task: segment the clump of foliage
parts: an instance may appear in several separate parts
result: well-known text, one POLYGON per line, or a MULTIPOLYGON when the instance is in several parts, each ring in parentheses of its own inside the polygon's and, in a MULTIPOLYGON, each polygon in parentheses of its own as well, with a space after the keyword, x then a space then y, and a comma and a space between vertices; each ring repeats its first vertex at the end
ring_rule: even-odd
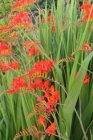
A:
POLYGON ((1 1, 0 6, 0 13, 2 18, 0 20, 0 140, 11 140, 15 140, 19 138, 25 140, 36 140, 34 139, 43 140, 51 139, 54 140, 58 139, 61 140, 83 140, 92 140, 93 138, 93 107, 93 67, 93 59, 92 61, 93 53, 93 38, 92 40, 93 33, 92 29, 93 13, 93 6, 88 0, 84 1, 79 12, 77 7, 78 3, 74 0, 73 0, 65 5, 64 0, 58 0, 56 7, 54 1, 50 3, 45 3, 43 10, 40 6, 38 0, 17 0, 9 2, 1 1), (39 14, 35 17, 31 9, 34 6, 37 10, 39 14))

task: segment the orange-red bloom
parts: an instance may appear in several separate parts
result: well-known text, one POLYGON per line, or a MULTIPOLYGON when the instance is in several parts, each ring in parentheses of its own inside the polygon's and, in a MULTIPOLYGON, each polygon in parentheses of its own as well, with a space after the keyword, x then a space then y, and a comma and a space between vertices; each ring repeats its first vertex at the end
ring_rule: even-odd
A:
POLYGON ((18 33, 13 33, 12 36, 13 39, 16 39, 19 35, 16 34, 18 33))
POLYGON ((56 123, 54 122, 49 125, 51 126, 47 126, 49 127, 44 131, 49 134, 48 135, 48 136, 52 135, 56 135, 56 123))
POLYGON ((46 60, 42 60, 37 62, 36 62, 33 67, 33 71, 44 72, 45 73, 49 73, 49 71, 51 71, 53 67, 53 61, 52 60, 48 60, 44 61, 46 60))
POLYGON ((90 78, 87 72, 86 75, 85 75, 83 83, 85 84, 90 82, 90 78))
POLYGON ((93 21, 93 8, 92 4, 87 1, 85 1, 85 3, 81 6, 81 10, 84 12, 84 16, 82 20, 79 21, 84 22, 86 22, 88 19, 89 17, 91 21, 92 19, 93 21))
POLYGON ((12 52, 9 45, 5 44, 4 42, 0 42, 0 54, 3 56, 7 56, 11 55, 12 52))
POLYGON ((41 77, 39 78, 35 78, 34 83, 32 85, 33 88, 36 89, 41 89, 43 84, 42 78, 41 77))
POLYGON ((23 11, 25 10, 21 11, 13 16, 13 18, 11 18, 10 23, 11 26, 16 27, 26 27, 24 28, 29 27, 30 22, 28 18, 28 14, 30 13, 23 11))
POLYGON ((55 111, 54 107, 55 107, 60 99, 59 91, 57 91, 55 90, 53 84, 49 89, 49 91, 45 91, 44 94, 45 92, 45 99, 47 99, 46 106, 48 111, 50 112, 55 111))
POLYGON ((28 6, 33 3, 39 1, 37 0, 17 0, 13 3, 12 8, 13 10, 17 8, 20 8, 24 6, 28 6))
POLYGON ((59 92, 54 90, 54 86, 52 85, 53 86, 46 88, 48 89, 44 89, 42 88, 43 93, 44 91, 44 95, 41 97, 37 98, 37 101, 41 103, 42 101, 42 103, 45 102, 46 106, 45 104, 45 109, 47 112, 51 112, 55 111, 54 107, 58 104, 57 103, 60 99, 60 97, 59 92))
POLYGON ((55 32, 56 30, 55 24, 53 23, 51 27, 52 32, 55 32))
POLYGON ((52 70, 54 62, 52 60, 48 60, 44 61, 46 60, 40 60, 42 61, 37 61, 34 65, 32 70, 28 70, 28 76, 31 77, 42 77, 44 73, 46 75, 52 70))
POLYGON ((50 86, 50 81, 48 80, 44 82, 43 81, 42 89, 47 91, 50 86))
POLYGON ((45 127, 46 121, 46 119, 41 115, 39 115, 38 118, 37 124, 39 125, 43 125, 41 126, 45 127))
POLYGON ((15 78, 12 83, 12 88, 8 90, 8 93, 12 94, 16 92, 20 92, 21 88, 22 89, 26 90, 24 89, 28 88, 28 86, 25 80, 25 77, 24 76, 20 76, 20 77, 15 78))
POLYGON ((16 61, 14 61, 12 62, 7 63, 5 62, 0 63, 0 69, 2 72, 6 72, 6 71, 10 70, 14 69, 12 70, 17 70, 19 67, 19 63, 16 61))
POLYGON ((24 76, 22 76, 15 78, 13 81, 12 86, 15 88, 26 88, 27 87, 27 83, 26 82, 24 76))
POLYGON ((91 52, 92 50, 89 44, 90 43, 84 43, 83 46, 83 51, 86 52, 91 52))
POLYGON ((34 135, 35 138, 39 138, 38 137, 41 132, 38 130, 34 135))

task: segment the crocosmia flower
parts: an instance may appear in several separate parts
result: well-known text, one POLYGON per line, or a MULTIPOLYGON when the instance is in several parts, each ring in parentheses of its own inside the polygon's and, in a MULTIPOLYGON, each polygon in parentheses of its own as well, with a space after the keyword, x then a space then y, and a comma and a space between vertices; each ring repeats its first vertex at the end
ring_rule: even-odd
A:
POLYGON ((25 28, 29 26, 30 22, 28 18, 28 15, 29 13, 23 10, 13 16, 10 21, 10 25, 13 27, 25 27, 25 28))
POLYGON ((15 9, 23 7, 28 6, 31 4, 34 4, 32 3, 39 1, 37 0, 15 0, 15 1, 12 6, 12 9, 15 10, 15 9))
POLYGON ((19 67, 19 63, 17 61, 13 61, 11 62, 7 62, 9 63, 4 62, 0 63, 0 70, 5 73, 6 71, 11 70, 17 70, 19 67))
POLYGON ((83 46, 82 50, 83 48, 83 52, 91 52, 92 50, 89 43, 84 43, 83 46))
POLYGON ((12 52, 9 45, 5 44, 5 42, 0 42, 0 55, 4 56, 8 56, 11 55, 12 52))
POLYGON ((89 0, 85 1, 85 2, 81 7, 81 11, 85 12, 84 13, 84 16, 82 20, 81 18, 81 22, 86 22, 88 19, 89 17, 92 22, 93 18, 93 8, 92 4, 87 1, 89 0))
POLYGON ((88 74, 87 72, 84 78, 83 83, 85 84, 90 82, 90 78, 88 74))
POLYGON ((48 136, 52 135, 56 135, 56 123, 54 122, 49 125, 51 126, 47 126, 49 127, 44 131, 49 134, 48 135, 48 136))
POLYGON ((39 115, 38 118, 37 124, 39 125, 43 125, 41 126, 45 127, 46 121, 46 119, 41 115, 39 115))
POLYGON ((39 138, 37 137, 39 136, 41 132, 38 130, 34 135, 35 138, 39 138))
POLYGON ((57 31, 56 30, 55 24, 53 23, 51 27, 52 31, 53 32, 57 31))
POLYGON ((20 92, 21 89, 26 90, 24 89, 28 88, 28 86, 25 80, 25 77, 24 76, 20 76, 20 77, 15 78, 12 83, 11 86, 12 86, 11 89, 8 90, 8 93, 12 94, 16 92, 20 92))

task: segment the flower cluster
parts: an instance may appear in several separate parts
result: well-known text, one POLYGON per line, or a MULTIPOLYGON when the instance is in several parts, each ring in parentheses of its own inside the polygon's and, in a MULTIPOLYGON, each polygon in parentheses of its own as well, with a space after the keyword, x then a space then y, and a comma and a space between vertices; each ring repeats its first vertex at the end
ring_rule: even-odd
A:
MULTIPOLYGON (((43 76, 42 78, 42 75, 37 75, 37 73, 45 73, 47 74, 52 70, 53 66, 53 62, 50 60, 42 60, 37 62, 36 62, 33 67, 31 71, 28 72, 25 76, 21 76, 13 79, 13 82, 11 84, 11 88, 6 91, 10 94, 13 94, 17 92, 17 93, 22 91, 26 92, 28 91, 32 93, 33 89, 36 93, 36 91, 41 91, 42 93, 41 97, 38 93, 38 96, 36 100, 37 102, 35 106, 36 113, 37 111, 38 113, 37 126, 39 125, 43 126, 43 127, 45 131, 48 135, 49 137, 52 134, 56 135, 56 126, 55 122, 54 122, 49 125, 47 125, 48 121, 47 118, 50 117, 53 112, 56 112, 56 110, 55 108, 57 104, 60 99, 60 96, 59 91, 55 90, 54 84, 53 86, 49 80, 45 80, 43 76), (33 77, 34 74, 34 79, 33 77), (25 79, 27 78, 28 80, 25 79)), ((37 131, 37 134, 36 132, 35 137, 39 137, 38 136, 40 133, 40 131, 37 131)))
POLYGON ((37 2, 39 0, 19 0, 21 1, 17 0, 13 3, 12 8, 13 10, 17 9, 18 7, 18 9, 27 7, 28 6, 33 3, 37 2))
MULTIPOLYGON (((38 28, 32 22, 33 17, 27 6, 29 6, 33 4, 39 0, 15 0, 11 6, 11 12, 8 16, 7 22, 2 26, 0 24, 0 55, 2 59, 1 58, 0 65, 0 69, 1 73, 3 73, 6 79, 9 70, 9 74, 14 72, 16 73, 11 75, 13 75, 13 79, 10 85, 6 91, 7 94, 12 96, 17 93, 19 94, 21 93, 25 93, 25 94, 29 93, 33 95, 34 95, 35 92, 37 94, 36 99, 36 103, 34 107, 36 114, 37 118, 36 122, 36 126, 32 126, 34 132, 30 134, 36 138, 42 133, 42 131, 46 134, 49 136, 51 135, 55 135, 56 133, 56 124, 54 120, 49 117, 52 117, 52 112, 56 112, 56 106, 57 106, 60 99, 60 95, 58 90, 56 89, 54 83, 47 79, 54 67, 55 61, 51 59, 45 59, 44 56, 42 60, 42 54, 40 50, 40 48, 41 42, 33 35, 31 35, 31 30, 34 34, 34 31, 38 28), (28 60, 33 63, 33 66, 31 67, 27 65, 28 60), (21 66, 21 62, 24 62, 24 67, 27 69, 22 69, 21 66), (27 36, 22 33, 26 32, 27 36), (25 56, 27 57, 25 61, 24 60, 25 56), (28 55, 29 55, 31 59, 27 56, 28 55), (52 123, 49 123, 49 119, 50 121, 52 123), (24 58, 21 57, 24 55, 24 58), (38 57, 33 57, 36 56, 38 57), (26 70, 25 72, 23 71, 26 70), (18 74, 17 76, 15 75, 18 74)), ((47 22, 48 22, 52 32, 55 32, 56 30, 54 22, 54 14, 53 16, 52 14, 48 16, 47 21, 45 19, 42 19, 42 24, 44 25, 46 21, 47 22)), ((19 132, 17 136, 17 137, 20 136, 19 132)))
POLYGON ((44 77, 42 76, 47 77, 47 74, 52 70, 54 62, 52 60, 48 60, 44 61, 46 60, 40 60, 42 61, 37 61, 34 65, 32 70, 28 70, 28 76, 32 78, 35 77, 42 77, 40 76, 44 77))
POLYGON ((27 12, 23 10, 13 16, 13 18, 11 18, 10 22, 10 26, 14 27, 18 26, 16 27, 23 27, 28 28, 31 21, 29 20, 28 16, 29 12, 27 12))
MULTIPOLYGON (((55 122, 51 123, 48 127, 47 124, 47 118, 49 118, 53 112, 57 112, 56 111, 55 107, 60 99, 60 97, 59 92, 55 90, 53 85, 51 85, 49 81, 47 81, 43 82, 42 79, 39 79, 39 81, 41 80, 40 84, 41 83, 38 87, 37 85, 38 88, 39 86, 39 90, 42 89, 44 95, 40 97, 37 98, 37 103, 35 107, 35 109, 37 108, 36 112, 37 111, 39 115, 38 116, 37 125, 40 125, 44 127, 46 134, 47 132, 49 137, 51 134, 54 134, 55 136, 56 132, 56 126, 55 122), (41 85, 43 86, 40 87, 40 85, 41 85)), ((38 85, 40 83, 36 84, 38 85)))
POLYGON ((16 92, 20 92, 23 88, 23 90, 27 88, 27 84, 25 80, 25 77, 23 76, 19 76, 21 77, 14 78, 14 79, 11 85, 12 86, 11 89, 9 89, 6 91, 10 94, 14 94, 16 92))
MULTIPOLYGON (((28 81, 28 85, 25 80, 25 76, 23 76, 15 78, 12 84, 12 88, 14 92, 14 93, 18 91, 20 91, 15 89, 20 89, 20 85, 21 83, 25 83, 26 87, 25 88, 31 89, 42 88, 44 86, 45 88, 47 84, 50 84, 46 82, 44 84, 43 82, 41 76, 42 78, 42 75, 46 73, 47 74, 52 70, 53 66, 53 65, 52 61, 48 60, 45 61, 43 60, 36 62, 34 65, 32 70, 28 70, 28 73, 27 71, 26 75, 29 80, 28 81), (14 82, 15 83, 17 87, 14 86, 14 82), (34 81, 33 83, 33 79, 34 77, 34 81)), ((12 67, 13 69, 13 66, 12 67)))
POLYGON ((89 0, 86 0, 84 4, 81 6, 81 10, 84 12, 84 16, 82 20, 80 21, 82 22, 86 22, 88 19, 89 18, 91 22, 93 19, 93 8, 92 4, 87 1, 89 0))

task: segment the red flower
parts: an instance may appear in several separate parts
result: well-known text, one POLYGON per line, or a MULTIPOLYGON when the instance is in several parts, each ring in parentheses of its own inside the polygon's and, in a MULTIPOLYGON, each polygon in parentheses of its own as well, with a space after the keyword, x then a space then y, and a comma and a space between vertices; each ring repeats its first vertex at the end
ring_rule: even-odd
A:
POLYGON ((86 73, 83 83, 85 84, 90 82, 90 78, 88 74, 89 73, 86 73))
POLYGON ((33 88, 36 89, 34 88, 41 89, 43 84, 42 79, 43 78, 36 78, 33 84, 32 85, 33 88))
POLYGON ((10 63, 2 62, 0 65, 0 70, 3 72, 5 72, 12 69, 15 70, 16 70, 20 67, 19 66, 18 62, 14 61, 15 62, 8 62, 10 63))
POLYGON ((47 126, 49 127, 45 130, 46 134, 47 132, 49 137, 51 134, 56 135, 56 123, 54 122, 49 125, 51 126, 47 126))
POLYGON ((56 97, 56 101, 57 100, 61 99, 59 97, 59 92, 55 90, 53 84, 49 89, 50 95, 56 97))
POLYGON ((41 126, 45 127, 46 121, 46 119, 41 116, 43 115, 39 115, 38 118, 37 124, 39 125, 43 125, 41 126))
POLYGON ((46 60, 40 60, 42 61, 37 61, 34 65, 32 70, 28 70, 28 73, 27 73, 29 77, 31 77, 35 79, 35 78, 40 77, 46 77, 48 73, 52 70, 53 66, 53 62, 54 63, 52 60, 48 60, 44 61, 46 60))
POLYGON ((39 131, 37 131, 34 135, 35 138, 39 138, 38 137, 41 132, 39 131))
POLYGON ((2 62, 0 65, 0 70, 3 72, 5 72, 9 70, 9 68, 5 62, 2 62))
POLYGON ((17 70, 19 67, 19 63, 16 61, 12 62, 10 62, 8 63, 8 67, 11 69, 17 70))
POLYGON ((8 90, 9 91, 7 92, 12 94, 16 92, 20 92, 21 88, 22 89, 26 90, 24 89, 28 88, 28 86, 25 80, 24 76, 20 76, 20 77, 15 78, 12 83, 12 88, 8 90))
POLYGON ((15 88, 26 88, 27 86, 27 82, 26 84, 24 76, 22 76, 15 78, 13 81, 12 86, 15 88))
POLYGON ((18 92, 18 90, 11 88, 12 89, 8 89, 7 92, 7 93, 11 94, 15 94, 13 93, 18 92))
POLYGON ((20 27, 28 27, 30 23, 28 19, 28 14, 30 13, 23 11, 25 10, 21 11, 18 13, 14 15, 14 16, 10 21, 10 25, 14 27, 17 27, 15 26, 20 27))
POLYGON ((12 52, 9 46, 10 45, 5 44, 4 42, 0 42, 0 54, 4 56, 8 56, 11 55, 12 52))
POLYGON ((13 33, 12 36, 13 39, 15 39, 19 36, 15 33, 13 33))
POLYGON ((51 88, 48 87, 44 89, 42 86, 42 90, 44 93, 45 94, 41 97, 37 98, 37 100, 39 103, 43 103, 44 102, 45 103, 45 107, 44 107, 47 112, 51 112, 55 111, 54 107, 58 104, 57 103, 60 99, 59 92, 54 90, 54 86, 49 87, 51 88))
POLYGON ((48 80, 44 82, 42 86, 42 89, 47 90, 48 90, 48 89, 50 85, 50 81, 48 80))
POLYGON ((39 49, 34 46, 32 46, 32 47, 27 49, 27 51, 31 57, 36 54, 38 55, 40 53, 39 49))
POLYGON ((83 51, 86 52, 91 52, 92 50, 89 44, 90 43, 84 43, 83 46, 83 51))
POLYGON ((43 61, 45 60, 41 60, 41 61, 36 62, 33 67, 33 71, 41 72, 46 73, 48 73, 52 70, 53 66, 53 61, 49 60, 43 61))
POLYGON ((23 7, 24 6, 28 6, 28 5, 38 1, 39 0, 17 0, 13 3, 12 8, 13 10, 17 8, 23 7))
POLYGON ((91 21, 92 19, 93 21, 93 8, 91 4, 87 1, 85 1, 85 2, 81 7, 81 9, 84 13, 85 14, 82 20, 80 21, 82 22, 86 22, 88 19, 89 17, 91 21))
MULTIPOLYGON (((58 94, 57 94, 53 96, 54 95, 50 96, 47 94, 46 98, 48 99, 48 103, 47 101, 46 105, 48 112, 54 112, 55 111, 54 106, 56 106, 58 101, 60 100, 58 99, 60 99, 58 94)), ((57 93, 57 92, 56 91, 56 93, 57 93)))
POLYGON ((87 1, 89 0, 85 0, 85 3, 81 6, 81 10, 85 11, 89 11, 90 10, 92 5, 87 1))
POLYGON ((55 32, 56 30, 55 24, 53 23, 51 27, 52 32, 55 32))
POLYGON ((47 18, 48 23, 50 23, 51 19, 52 19, 50 14, 47 18))
POLYGON ((45 96, 41 96, 43 97, 38 97, 37 100, 37 102, 41 102, 45 101, 45 96))

